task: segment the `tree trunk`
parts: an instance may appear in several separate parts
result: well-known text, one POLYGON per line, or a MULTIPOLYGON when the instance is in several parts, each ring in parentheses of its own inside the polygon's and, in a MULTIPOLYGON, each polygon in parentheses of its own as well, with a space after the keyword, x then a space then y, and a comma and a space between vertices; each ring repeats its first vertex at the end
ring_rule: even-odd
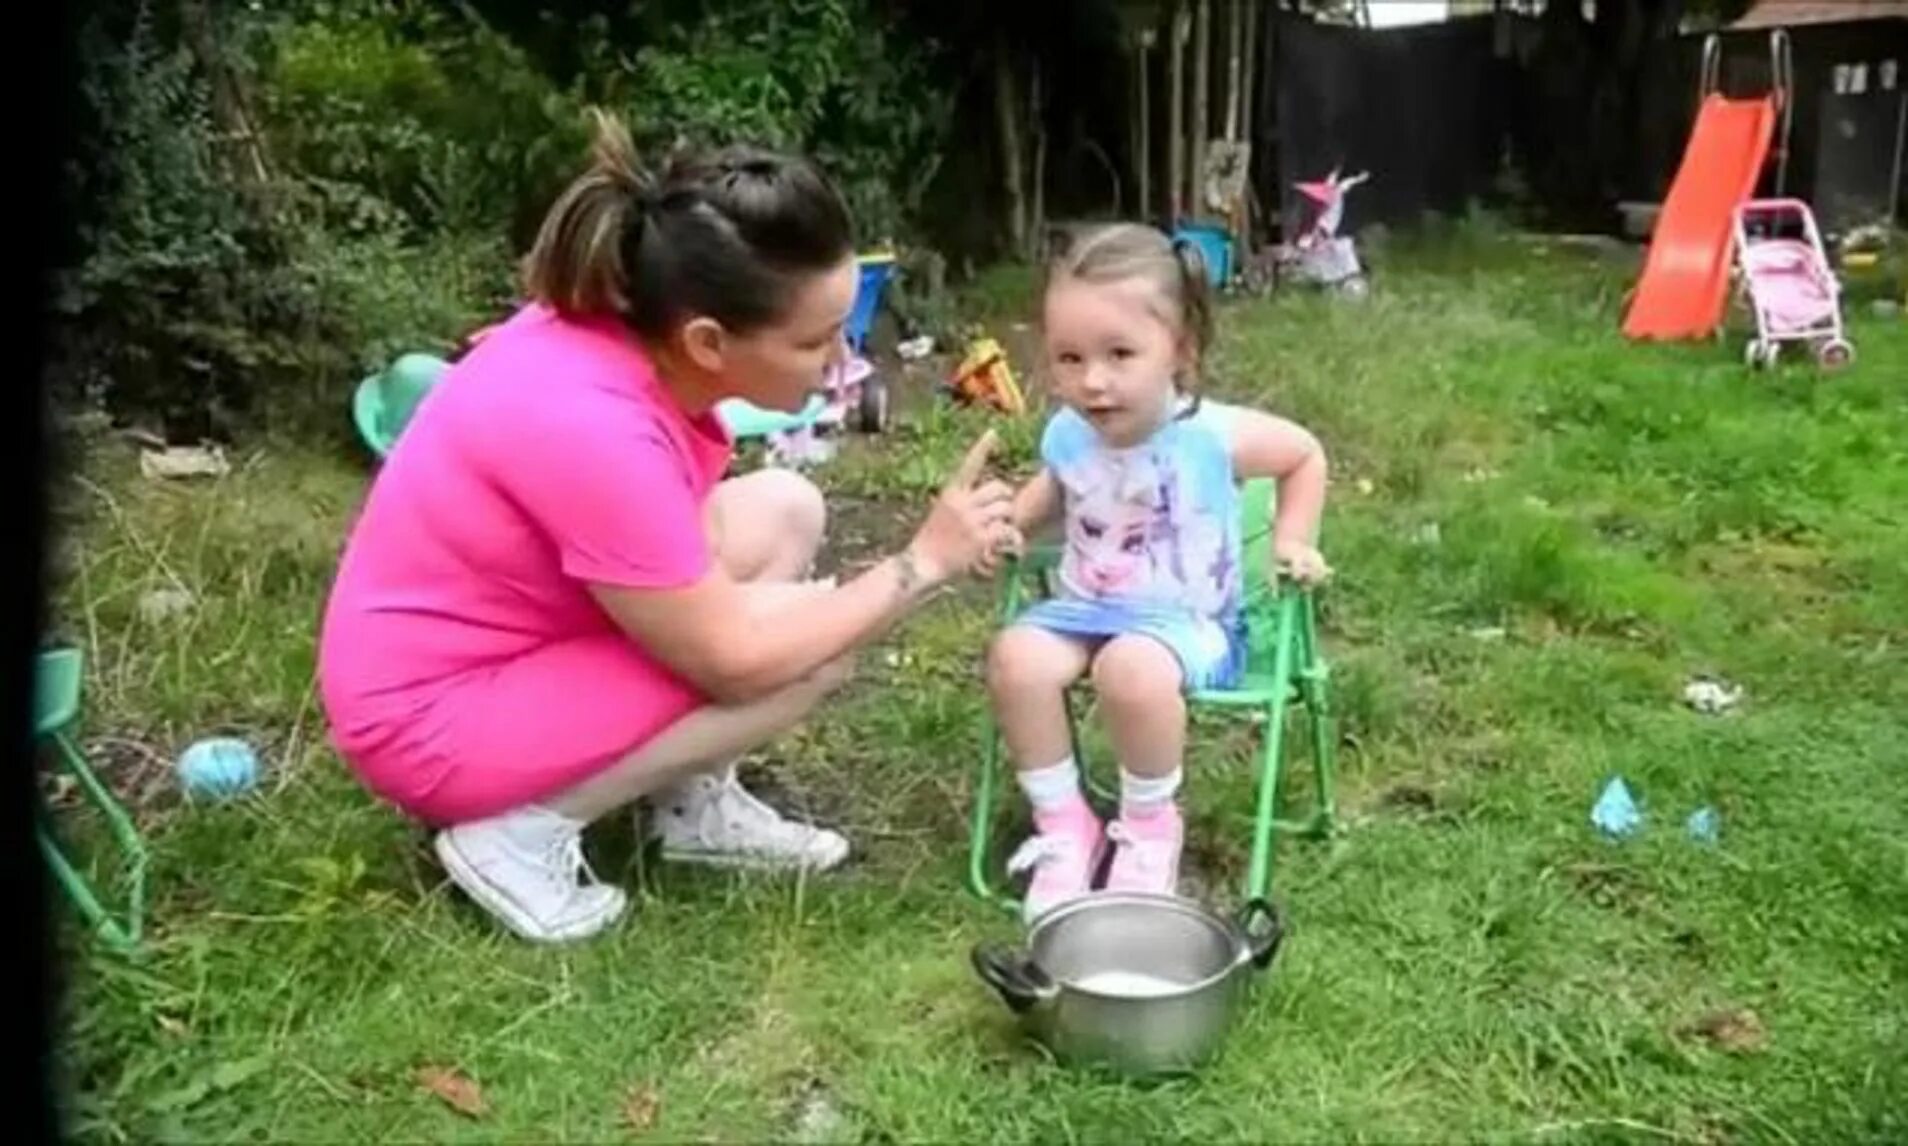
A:
POLYGON ((1022 257, 1031 260, 1038 258, 1044 245, 1046 225, 1044 195, 1046 158, 1048 146, 1048 134, 1045 126, 1041 68, 1037 56, 1030 54, 1028 58, 1028 118, 1032 141, 1030 202, 1022 257))
POLYGON ((995 99, 1003 191, 1008 205, 1007 228, 1010 248, 1017 256, 1026 252, 1028 229, 1026 188, 1023 168, 1024 154, 1020 126, 1021 108, 1015 74, 1015 52, 1003 34, 997 38, 993 56, 995 99))
POLYGON ((1185 111, 1184 53, 1188 18, 1187 0, 1177 0, 1172 12, 1169 42, 1169 186, 1168 204, 1170 209, 1169 227, 1176 226, 1185 213, 1185 111))
POLYGON ((247 110, 248 100, 238 77, 226 63, 218 47, 218 36, 208 0, 179 0, 179 16, 190 52, 207 78, 211 99, 211 112, 221 147, 214 158, 242 191, 257 201, 270 177, 262 141, 247 110))
POLYGON ((1205 210, 1203 190, 1207 144, 1209 136, 1209 117, 1211 37, 1210 0, 1195 0, 1194 59, 1191 158, 1188 197, 1194 216, 1205 210))
POLYGON ((1253 142, 1252 127, 1256 96, 1256 84, 1258 79, 1257 56, 1259 48, 1259 26, 1263 16, 1255 0, 1245 0, 1247 12, 1243 20, 1242 69, 1243 73, 1240 91, 1240 138, 1249 143, 1253 142))
POLYGON ((1236 142, 1240 139, 1241 106, 1244 96, 1242 88, 1243 46, 1245 22, 1244 13, 1248 0, 1229 0, 1227 45, 1228 53, 1228 69, 1227 73, 1225 139, 1229 142, 1236 142))
POLYGON ((1142 38, 1134 47, 1137 88, 1136 139, 1133 163, 1137 187, 1137 216, 1142 219, 1149 218, 1155 208, 1151 198, 1150 105, 1150 53, 1142 38))

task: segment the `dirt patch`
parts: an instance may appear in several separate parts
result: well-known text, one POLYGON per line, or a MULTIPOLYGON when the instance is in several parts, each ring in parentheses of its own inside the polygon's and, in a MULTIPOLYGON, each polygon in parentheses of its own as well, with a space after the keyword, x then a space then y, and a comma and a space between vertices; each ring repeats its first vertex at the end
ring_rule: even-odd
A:
POLYGON ((1379 797, 1378 804, 1383 809, 1408 815, 1427 815, 1437 812, 1440 806, 1437 795, 1428 788, 1410 784, 1398 784, 1384 791, 1379 797))
POLYGON ((1199 901, 1223 905, 1230 903, 1238 895, 1238 885, 1250 862, 1250 838, 1211 830, 1188 832, 1181 861, 1180 893, 1199 901))
POLYGON ((1703 1015, 1680 1026, 1676 1033, 1682 1037, 1700 1039, 1718 1050, 1734 1054, 1756 1053, 1766 1048, 1768 1033, 1758 1015, 1748 1008, 1726 1008, 1703 1015))
MULTIPOLYGON (((78 743, 78 753, 101 782, 142 828, 177 800, 169 754, 160 747, 138 736, 99 736, 78 743)), ((90 806, 86 793, 50 747, 46 752, 41 773, 41 789, 50 809, 58 812, 90 806)))
POLYGON ((839 825, 854 809, 853 794, 844 787, 840 789, 830 786, 814 788, 791 780, 800 773, 793 762, 772 752, 753 757, 740 763, 737 768, 738 778, 749 791, 790 816, 810 822, 839 825))
POLYGON ((818 573, 825 576, 841 574, 893 552, 911 537, 925 508, 920 499, 876 498, 832 493, 829 497, 830 531, 816 565, 818 573))
POLYGON ((1652 896, 1644 879, 1634 870, 1623 866, 1592 863, 1580 863, 1565 867, 1564 873, 1571 885, 1597 905, 1606 908, 1631 910, 1645 905, 1652 896))

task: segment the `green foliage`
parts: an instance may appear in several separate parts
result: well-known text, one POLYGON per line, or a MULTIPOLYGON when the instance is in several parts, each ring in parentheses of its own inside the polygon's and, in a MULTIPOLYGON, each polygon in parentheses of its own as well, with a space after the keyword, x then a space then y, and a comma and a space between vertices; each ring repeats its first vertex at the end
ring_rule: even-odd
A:
POLYGON ((653 154, 678 146, 747 141, 810 154, 841 186, 865 239, 875 243, 901 234, 938 166, 952 101, 930 81, 930 45, 905 44, 878 21, 871 0, 741 0, 704 9, 700 18, 658 28, 659 37, 625 58, 603 42, 608 26, 600 21, 589 26, 598 41, 588 57, 604 102, 624 110, 640 145, 653 154))
POLYGON ((275 256, 273 237, 261 213, 222 168, 206 85, 187 51, 163 42, 156 23, 144 13, 118 37, 101 21, 87 27, 80 83, 94 138, 70 172, 75 201, 92 205, 81 234, 86 259, 60 276, 55 308, 78 336, 66 340, 67 376, 114 404, 166 409, 205 408, 239 396, 233 377, 282 361, 291 349, 264 332, 290 324, 299 305, 295 279, 275 256))
POLYGON ((154 2, 123 24, 97 17, 87 28, 81 83, 90 130, 70 175, 71 197, 92 207, 82 226, 82 258, 59 276, 61 380, 74 396, 97 400, 120 415, 156 421, 182 439, 232 431, 234 418, 290 399, 335 406, 364 370, 406 349, 445 348, 500 303, 510 280, 505 230, 528 185, 556 169, 554 158, 526 139, 564 140, 562 131, 518 125, 513 139, 483 147, 465 141, 505 138, 501 111, 457 110, 462 102, 483 109, 472 84, 509 92, 507 53, 473 39, 456 87, 435 58, 380 32, 365 8, 324 9, 337 23, 262 25, 241 14, 219 29, 221 59, 207 62, 190 51, 177 19, 183 5, 154 2), (244 77, 260 49, 273 58, 265 90, 263 148, 276 170, 250 166, 214 113, 212 67, 244 77))
POLYGON ((321 18, 288 21, 275 27, 265 90, 272 132, 281 156, 301 177, 348 186, 396 209, 416 233, 484 228, 523 231, 525 217, 549 198, 574 166, 586 142, 576 101, 537 72, 521 50, 475 19, 419 4, 321 6, 321 18))
POLYGON ((149 0, 130 14, 95 17, 88 28, 82 82, 91 121, 71 177, 71 198, 95 206, 82 235, 83 257, 61 276, 63 375, 77 391, 127 415, 159 416, 186 437, 220 428, 216 417, 296 394, 335 404, 363 370, 407 349, 444 349, 506 301, 512 250, 526 247, 548 203, 583 157, 586 102, 621 110, 653 159, 682 144, 750 141, 808 153, 841 183, 867 244, 903 236, 938 163, 950 106, 931 79, 932 45, 900 42, 869 0, 754 0, 720 5, 681 0, 609 18, 546 4, 531 29, 564 24, 567 64, 561 78, 473 8, 400 0, 307 0, 275 6, 195 5, 188 0, 149 0), (215 33, 196 40, 187 33, 196 14, 212 13, 215 33))

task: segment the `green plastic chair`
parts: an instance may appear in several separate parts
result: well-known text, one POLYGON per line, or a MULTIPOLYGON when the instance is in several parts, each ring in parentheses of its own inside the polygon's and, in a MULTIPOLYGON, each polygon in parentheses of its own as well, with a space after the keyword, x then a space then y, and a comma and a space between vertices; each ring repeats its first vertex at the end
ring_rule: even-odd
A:
MULTIPOLYGON (((1329 668, 1319 652, 1313 592, 1277 575, 1271 556, 1270 518, 1276 487, 1271 480, 1253 480, 1242 488, 1243 543, 1246 584, 1247 653, 1245 670, 1237 688, 1194 693, 1191 705, 1263 718, 1251 856, 1244 888, 1247 903, 1268 901, 1276 836, 1285 832, 1323 839, 1335 826, 1333 738, 1329 696, 1329 668), (1287 763, 1284 741, 1288 709, 1296 704, 1308 710, 1315 789, 1310 815, 1294 819, 1278 818, 1280 788, 1287 763)), ((1002 739, 990 718, 976 778, 970 830, 969 888, 980 899, 1018 911, 1019 899, 1005 892, 996 878, 993 843, 1003 768, 1002 739)), ((1003 626, 1017 616, 1030 596, 1029 581, 1041 595, 1049 594, 1060 555, 1058 547, 1042 545, 1003 572, 999 614, 1003 626)), ((1074 702, 1078 688, 1069 692, 1067 710, 1075 756, 1088 774, 1090 792, 1104 804, 1116 798, 1109 786, 1095 782, 1085 765, 1074 702)))
POLYGON ((423 353, 408 353, 399 357, 383 370, 363 379, 355 390, 353 401, 353 420, 360 438, 381 459, 387 457, 397 438, 424 398, 448 370, 449 363, 440 357, 423 353))
POLYGON ((57 763, 73 776, 91 801, 105 816, 111 834, 126 863, 126 904, 118 914, 104 906, 100 895, 61 849, 43 806, 36 831, 48 864, 66 893, 104 942, 128 953, 139 944, 143 924, 147 857, 145 848, 129 816, 95 774, 70 735, 79 712, 83 662, 77 649, 61 648, 41 652, 36 665, 34 724, 36 742, 50 750, 57 763))

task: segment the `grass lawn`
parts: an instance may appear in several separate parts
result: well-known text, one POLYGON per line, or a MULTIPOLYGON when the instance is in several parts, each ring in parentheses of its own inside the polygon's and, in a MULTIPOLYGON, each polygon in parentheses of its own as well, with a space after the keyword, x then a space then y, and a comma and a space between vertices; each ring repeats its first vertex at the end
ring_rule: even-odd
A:
MULTIPOLYGON (((511 940, 448 890, 419 833, 362 793, 327 748, 310 688, 313 630, 335 552, 367 473, 332 429, 239 455, 236 474, 216 485, 147 483, 124 445, 95 439, 60 498, 69 530, 57 622, 89 654, 85 738, 144 823, 154 851, 152 935, 139 962, 107 957, 71 937, 64 1060, 75 1128, 91 1140, 713 1140, 732 1141, 1417 1140, 1825 1142, 1908 1138, 1908 322, 1851 309, 1859 363, 1833 378, 1800 363, 1752 376, 1729 346, 1632 347, 1616 331, 1627 267, 1571 248, 1475 237, 1394 248, 1364 308, 1293 295, 1226 309, 1218 391, 1295 415, 1321 432, 1336 462, 1324 548, 1340 574, 1325 599, 1324 637, 1343 718, 1340 838, 1281 846, 1275 888, 1293 929, 1279 962, 1248 999, 1222 1056, 1200 1077, 1144 1088, 1060 1070, 1029 1046, 965 965, 969 945, 1016 929, 962 890, 968 773, 982 734, 978 659, 991 625, 984 588, 941 602, 867 656, 851 692, 753 766, 785 803, 845 827, 859 848, 849 869, 804 883, 673 868, 641 855, 620 823, 591 844, 600 869, 632 888, 636 910, 604 940, 554 951, 511 940), (188 806, 175 796, 166 762, 189 739, 227 729, 257 738, 270 765, 258 794, 226 806, 188 806), (1648 816, 1640 836, 1611 843, 1587 822, 1600 786, 1626 776, 1648 816), (1706 671, 1745 687, 1738 711, 1702 717, 1681 704, 1684 682, 1706 671), (419 1082, 437 1068, 480 1089, 483 1112, 463 1115, 419 1082), (142 596, 179 585, 198 605, 166 617, 141 615, 142 596), (1721 813, 1719 844, 1687 839, 1683 819, 1702 804, 1721 813)), ((819 471, 834 496, 841 561, 895 538, 980 423, 933 409, 819 471)), ((1190 864, 1229 895, 1244 875, 1251 784, 1241 729, 1202 723, 1189 773, 1190 864)), ((1010 431, 1010 465, 1031 458, 1032 425, 1010 431)), ((67 794, 60 814, 84 840, 94 828, 67 794)))

